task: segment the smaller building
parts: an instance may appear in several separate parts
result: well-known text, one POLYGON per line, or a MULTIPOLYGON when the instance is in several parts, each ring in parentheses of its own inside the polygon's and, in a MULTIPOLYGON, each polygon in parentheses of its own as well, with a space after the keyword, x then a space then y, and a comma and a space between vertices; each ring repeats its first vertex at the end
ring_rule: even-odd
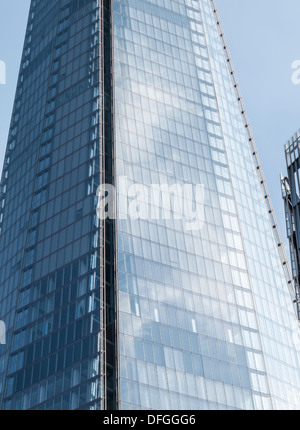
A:
POLYGON ((300 321, 300 130, 288 142, 285 146, 285 152, 287 168, 287 177, 281 176, 281 182, 282 194, 284 202, 287 233, 289 244, 292 270, 296 293, 296 297, 295 304, 297 305, 298 317, 300 321))

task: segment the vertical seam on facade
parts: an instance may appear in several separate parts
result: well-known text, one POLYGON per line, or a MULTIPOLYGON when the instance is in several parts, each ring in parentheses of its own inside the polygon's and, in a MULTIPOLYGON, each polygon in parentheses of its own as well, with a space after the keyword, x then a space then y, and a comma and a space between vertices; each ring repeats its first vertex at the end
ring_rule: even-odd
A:
MULTIPOLYGON (((100 331, 99 335, 100 357, 100 388, 101 392, 100 407, 101 410, 106 410, 107 405, 106 386, 106 306, 105 283, 105 221, 100 219, 99 221, 100 261, 100 331)), ((105 183, 105 122, 104 101, 105 97, 104 92, 104 9, 104 0, 98 0, 99 12, 99 69, 100 105, 100 123, 101 127, 100 134, 100 155, 100 184, 105 183)))
POLYGON ((115 368, 116 390, 116 409, 121 409, 120 386, 120 358, 119 335, 119 297, 118 274, 118 197, 117 199, 118 188, 116 154, 115 109, 115 98, 114 75, 114 15, 113 0, 110 0, 111 4, 111 63, 111 76, 112 98, 111 102, 112 110, 112 137, 113 141, 112 156, 112 164, 113 184, 116 190, 115 197, 115 215, 113 236, 114 236, 114 283, 115 305, 115 362, 116 370, 115 368))

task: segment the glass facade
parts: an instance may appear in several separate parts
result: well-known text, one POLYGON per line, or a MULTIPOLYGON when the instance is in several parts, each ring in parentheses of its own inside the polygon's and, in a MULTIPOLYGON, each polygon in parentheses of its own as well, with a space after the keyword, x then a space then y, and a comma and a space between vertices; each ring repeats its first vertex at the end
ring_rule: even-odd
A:
POLYGON ((117 0, 114 4, 114 49, 117 173, 132 182, 147 184, 200 183, 205 185, 205 225, 199 232, 187 232, 181 220, 153 221, 118 221, 118 270, 119 290, 121 407, 131 409, 250 409, 299 408, 299 359, 293 336, 298 329, 296 318, 281 264, 245 129, 211 3, 207 0, 152 0, 147 1, 117 0))
POLYGON ((299 409, 300 368, 297 319, 280 259, 236 94, 211 0, 32 0, 0 192, 0 319, 7 325, 7 345, 0 345, 0 400, 2 409, 232 409, 299 409), (104 183, 116 185, 124 176, 129 184, 142 184, 150 188, 152 184, 204 185, 204 223, 201 229, 188 231, 173 207, 169 219, 125 218, 120 202, 126 193, 118 187, 118 219, 102 222, 96 217, 97 187, 104 183))
POLYGON ((284 204, 287 234, 289 245, 291 261, 291 266, 296 292, 296 302, 299 321, 300 319, 300 246, 299 248, 300 240, 300 182, 299 178, 300 162, 300 135, 298 131, 285 146, 285 153, 287 169, 287 177, 281 176, 281 181, 282 195, 284 204))
POLYGON ((82 0, 54 0, 50 2, 34 0, 31 5, 22 61, 2 179, 0 255, 1 265, 0 296, 1 318, 7 325, 7 345, 1 348, 1 405, 3 409, 91 409, 100 407, 100 363, 99 344, 100 322, 100 265, 98 229, 95 210, 95 191, 99 183, 99 52, 99 9, 96 1, 82 0))

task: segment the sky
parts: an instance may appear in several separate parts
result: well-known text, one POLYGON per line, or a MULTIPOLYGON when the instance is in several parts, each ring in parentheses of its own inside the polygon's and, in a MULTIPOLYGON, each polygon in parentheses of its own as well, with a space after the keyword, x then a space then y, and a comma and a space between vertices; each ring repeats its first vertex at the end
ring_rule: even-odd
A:
POLYGON ((2 172, 2 168, 5 152, 8 134, 14 99, 22 52, 29 9, 30 0, 0 0, 0 60, 5 62, 6 68, 6 85, 0 85, 0 173, 2 172))
MULTIPOLYGON (((292 65, 297 59, 300 65, 300 28, 299 24, 300 8, 300 0, 216 0, 217 5, 233 62, 256 143, 273 204, 282 235, 285 237, 285 226, 280 187, 279 174, 286 172, 283 146, 287 141, 300 127, 300 85, 293 84, 292 79, 293 72, 292 65)), ((22 49, 30 0, 0 0, 0 59, 6 63, 7 75, 7 84, 0 87, 0 171, 3 161, 22 49)))

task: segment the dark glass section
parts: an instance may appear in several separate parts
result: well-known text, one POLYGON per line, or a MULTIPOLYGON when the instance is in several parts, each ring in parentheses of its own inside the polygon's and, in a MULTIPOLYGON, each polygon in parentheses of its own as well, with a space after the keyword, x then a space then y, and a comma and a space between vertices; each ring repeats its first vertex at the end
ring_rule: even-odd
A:
POLYGON ((100 271, 99 228, 96 216, 96 190, 100 183, 99 116, 101 103, 99 95, 99 8, 96 0, 32 1, 14 109, 1 185, 1 226, 0 247, 1 275, 0 284, 1 318, 8 326, 8 342, 1 358, 1 387, 2 409, 100 409, 100 271))

